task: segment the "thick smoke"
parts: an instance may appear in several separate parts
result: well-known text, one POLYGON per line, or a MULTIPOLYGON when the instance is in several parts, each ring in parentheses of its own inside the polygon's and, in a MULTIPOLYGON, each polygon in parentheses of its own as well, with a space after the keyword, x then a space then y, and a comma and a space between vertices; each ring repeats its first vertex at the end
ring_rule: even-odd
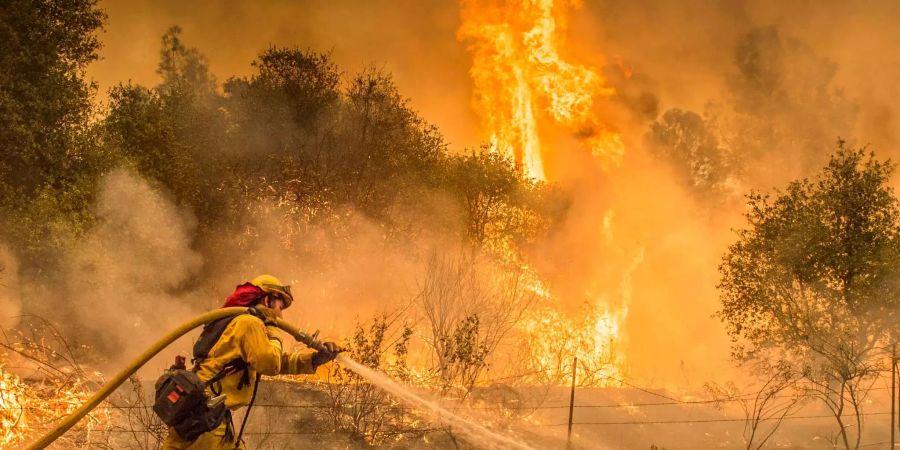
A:
POLYGON ((390 312, 411 297, 415 277, 419 272, 413 260, 414 244, 408 251, 391 246, 384 241, 381 227, 363 215, 349 210, 344 212, 341 226, 337 229, 324 225, 300 225, 290 220, 290 213, 270 203, 261 203, 253 206, 252 217, 248 232, 252 233, 252 247, 211 263, 211 269, 217 274, 211 279, 220 281, 219 285, 230 288, 261 273, 271 273, 292 286, 295 302, 285 313, 286 320, 311 331, 319 330, 331 339, 339 339, 351 332, 356 320, 365 321, 378 314, 390 312))
MULTIPOLYGON (((858 132, 867 104, 855 98, 842 75, 842 55, 812 37, 798 19, 773 4, 746 5, 703 2, 676 5, 647 0, 643 2, 607 2, 584 5, 591 14, 574 15, 573 35, 595 37, 588 49, 622 57, 620 65, 651 80, 652 92, 659 99, 660 117, 655 120, 634 115, 631 121, 618 120, 628 146, 625 163, 619 170, 603 175, 585 169, 583 178, 604 178, 604 184, 587 180, 577 203, 586 211, 580 224, 572 222, 568 240, 586 239, 598 226, 599 217, 590 210, 607 208, 615 213, 620 246, 647 247, 645 262, 635 272, 633 298, 628 324, 628 358, 631 374, 672 388, 696 386, 705 380, 728 376, 728 345, 722 328, 711 316, 718 309, 717 266, 725 247, 735 238, 731 230, 742 225, 742 196, 751 189, 767 190, 818 171, 840 137, 855 142, 872 142, 858 132)), ((582 267, 623 266, 605 250, 575 244, 556 258, 573 257, 582 267)), ((634 110, 645 110, 639 96, 623 95, 618 99, 634 110)), ((623 94, 631 94, 634 86, 627 77, 610 79, 623 94)), ((840 20, 835 15, 833 23, 816 22, 822 34, 834 33, 840 20)), ((891 155, 893 142, 884 140, 878 154, 891 155)), ((590 167, 581 160, 572 166, 590 167)))
MULTIPOLYGON (((16 262, 7 251, 0 254, 0 263, 4 268, 0 282, 0 302, 4 312, 3 323, 13 325, 21 308, 20 296, 31 300, 30 311, 60 327, 73 344, 87 345, 98 369, 118 369, 169 330, 202 312, 218 307, 235 286, 263 273, 271 273, 294 286, 295 304, 284 313, 287 320, 309 331, 321 330, 323 338, 339 340, 351 334, 356 322, 365 322, 378 315, 393 313, 411 302, 423 267, 415 262, 425 253, 459 248, 460 241, 426 234, 410 239, 403 249, 385 242, 381 225, 352 210, 343 211, 340 228, 321 224, 300 225, 284 207, 262 201, 251 206, 243 232, 221 232, 216 239, 234 246, 206 259, 193 248, 196 232, 192 212, 177 206, 166 194, 130 169, 119 168, 106 175, 101 182, 95 206, 98 221, 84 238, 71 244, 61 257, 65 270, 62 279, 31 278, 18 284, 16 262)), ((150 379, 177 354, 190 355, 192 339, 183 339, 164 351, 140 373, 150 379)))
POLYGON ((107 175, 102 181, 96 207, 99 222, 84 240, 76 245, 65 257, 67 269, 60 298, 62 303, 70 306, 72 315, 67 322, 79 326, 82 338, 90 336, 86 341, 109 358, 132 356, 158 337, 160 332, 184 321, 205 305, 208 299, 194 293, 188 294, 191 281, 202 267, 201 256, 192 249, 193 220, 189 212, 180 210, 160 192, 130 170, 118 169, 107 175))

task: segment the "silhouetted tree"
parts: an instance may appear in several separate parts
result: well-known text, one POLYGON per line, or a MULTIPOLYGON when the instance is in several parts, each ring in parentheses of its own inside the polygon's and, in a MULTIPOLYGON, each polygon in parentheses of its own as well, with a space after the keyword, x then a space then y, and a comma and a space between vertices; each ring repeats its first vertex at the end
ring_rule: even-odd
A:
POLYGON ((705 119, 697 113, 674 108, 665 112, 661 118, 652 124, 646 138, 650 149, 672 165, 677 175, 692 193, 706 198, 721 194, 725 187, 726 180, 731 174, 728 166, 726 150, 721 146, 717 137, 705 119))
POLYGON ((828 159, 827 149, 835 135, 833 130, 852 130, 855 107, 833 83, 837 68, 836 64, 816 54, 811 47, 800 40, 782 36, 777 27, 761 27, 743 35, 734 51, 735 72, 727 81, 730 88, 727 100, 734 114, 727 117, 728 123, 723 126, 724 138, 731 148, 734 168, 743 170, 746 177, 759 182, 777 182, 811 173, 828 159))

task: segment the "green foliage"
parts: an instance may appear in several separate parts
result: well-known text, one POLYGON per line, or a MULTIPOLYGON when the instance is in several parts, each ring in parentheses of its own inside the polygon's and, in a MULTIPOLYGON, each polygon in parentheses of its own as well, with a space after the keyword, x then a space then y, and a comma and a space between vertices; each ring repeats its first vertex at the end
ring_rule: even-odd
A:
POLYGON ((477 314, 471 314, 457 324, 455 329, 452 335, 443 346, 445 352, 445 356, 453 363, 458 363, 482 367, 486 365, 485 360, 488 353, 487 345, 479 340, 480 326, 479 319, 477 314))
MULTIPOLYGON (((488 235, 534 236, 540 213, 537 208, 537 190, 521 178, 510 163, 498 155, 486 152, 462 156, 449 155, 440 132, 410 109, 407 100, 401 96, 389 75, 371 68, 356 74, 342 88, 340 74, 328 55, 294 49, 269 48, 254 64, 259 72, 247 78, 229 80, 225 86, 225 108, 232 121, 229 127, 230 154, 241 155, 241 163, 261 173, 266 178, 263 186, 251 177, 245 184, 267 190, 275 188, 277 197, 294 203, 306 218, 331 219, 338 209, 349 206, 383 223, 388 235, 409 236, 424 218, 430 219, 433 212, 426 204, 438 192, 458 200, 466 234, 480 246, 488 235)), ((456 211, 442 211, 448 216, 456 211)))
POLYGON ((411 382, 411 376, 408 365, 409 346, 410 340, 413 335, 413 330, 411 326, 405 324, 402 328, 399 336, 393 345, 394 361, 390 362, 387 368, 389 372, 393 374, 396 379, 402 382, 411 382))
MULTIPOLYGON (((318 217, 330 217, 328 210, 349 206, 389 225, 396 205, 419 195, 431 171, 439 168, 440 157, 446 150, 442 137, 409 108, 388 75, 374 70, 367 70, 353 77, 344 89, 339 89, 340 74, 327 55, 293 49, 270 48, 253 64, 259 72, 245 79, 232 79, 225 85, 227 114, 232 118, 230 138, 233 143, 233 154, 242 156, 241 163, 261 172, 258 176, 265 177, 267 188, 275 185, 279 197, 286 198, 318 217)), ((257 178, 251 176, 246 182, 252 186, 257 178)))
POLYGON ((84 80, 84 71, 87 64, 96 59, 100 43, 95 33, 102 27, 105 17, 92 0, 40 1, 14 0, 4 4, 0 18, 0 124, 0 188, 0 215, 5 236, 17 253, 31 260, 38 260, 50 267, 61 244, 92 224, 88 208, 93 196, 92 187, 100 173, 109 165, 105 154, 96 148, 97 136, 90 127, 92 86, 84 80))
POLYGON ((556 187, 523 179, 509 158, 483 147, 479 151, 449 157, 445 159, 442 183, 445 189, 452 193, 464 217, 466 237, 477 247, 483 247, 505 259, 514 248, 523 248, 539 237, 545 235, 563 219, 568 209, 569 201, 565 194, 556 187))
POLYGON ((734 342, 734 355, 739 361, 782 369, 803 379, 805 389, 822 400, 834 414, 846 448, 852 448, 850 433, 842 418, 848 408, 855 414, 856 447, 861 435, 862 420, 861 411, 870 381, 879 373, 884 347, 896 340, 900 306, 900 205, 888 183, 894 166, 860 150, 849 149, 841 143, 823 171, 815 180, 796 181, 772 197, 755 193, 749 196, 748 228, 738 231, 738 241, 729 247, 720 267, 722 309, 718 312, 734 342))
POLYGON ((739 231, 739 240, 730 247, 720 268, 723 308, 720 315, 728 326, 731 335, 747 346, 738 347, 740 357, 750 357, 768 348, 779 348, 791 353, 847 351, 859 351, 882 339, 895 326, 900 262, 900 206, 887 183, 894 167, 860 151, 848 149, 842 144, 818 179, 793 182, 775 198, 755 193, 749 196, 748 229, 739 231))
POLYGON ((281 49, 273 47, 261 54, 258 61, 252 64, 258 69, 258 74, 247 83, 248 88, 254 90, 253 96, 259 100, 281 103, 292 121, 301 128, 308 128, 314 126, 318 118, 327 110, 333 107, 340 99, 340 72, 327 54, 300 51, 295 49, 281 49))
POLYGON ((173 27, 162 38, 161 60, 158 71, 164 80, 158 87, 150 88, 129 84, 116 85, 109 93, 110 103, 109 111, 102 123, 104 145, 109 152, 117 155, 134 165, 141 174, 163 187, 181 204, 190 207, 198 217, 201 231, 210 230, 226 217, 226 206, 232 199, 227 197, 220 186, 229 175, 229 161, 224 149, 227 138, 227 125, 225 113, 220 107, 221 99, 215 91, 215 80, 209 72, 205 59, 197 49, 186 47, 181 40, 179 27, 173 27))
POLYGON ((468 235, 477 243, 484 243, 492 229, 501 229, 507 225, 514 226, 514 211, 507 207, 518 203, 520 193, 523 187, 518 173, 510 160, 497 153, 482 149, 478 152, 449 159, 447 173, 448 183, 458 194, 468 218, 468 235))
POLYGON ((91 87, 83 80, 85 66, 96 58, 100 43, 94 33, 101 27, 105 17, 95 6, 95 1, 16 0, 4 5, 0 28, 0 65, 3 69, 0 79, 0 144, 5 149, 0 157, 0 175, 10 185, 22 189, 18 193, 27 198, 47 183, 59 187, 73 178, 84 150, 77 143, 80 134, 84 132, 91 109, 90 100, 91 87))
POLYGON ((198 49, 186 47, 181 40, 181 27, 173 26, 163 35, 160 53, 160 60, 157 72, 163 79, 160 88, 163 92, 171 96, 190 96, 210 95, 214 94, 216 86, 215 78, 210 74, 207 61, 198 49))
MULTIPOLYGON (((202 53, 185 42, 181 29, 173 26, 162 36, 159 67, 160 85, 149 87, 126 83, 110 89, 108 110, 92 111, 88 86, 82 81, 83 66, 94 58, 99 43, 91 33, 103 20, 91 2, 79 2, 56 23, 41 23, 25 2, 14 4, 29 26, 62 27, 70 34, 46 31, 63 42, 48 50, 55 58, 41 58, 44 74, 62 74, 56 85, 39 84, 40 75, 0 79, 0 107, 11 111, 0 119, 0 136, 14 150, 0 157, 0 170, 17 176, 4 176, 0 185, 0 206, 9 220, 4 229, 26 265, 44 269, 47 261, 97 222, 91 209, 101 175, 118 165, 128 165, 197 217, 197 247, 209 257, 233 251, 234 245, 255 246, 250 228, 259 209, 277 206, 290 233, 312 225, 339 232, 350 211, 365 217, 382 229, 386 244, 406 245, 417 233, 452 234, 503 256, 543 235, 566 211, 558 208, 559 190, 524 180, 509 161, 492 152, 452 155, 438 130, 415 113, 387 73, 370 68, 349 76, 342 74, 327 53, 272 47, 262 52, 252 64, 256 72, 246 77, 229 79, 220 90, 202 53), (46 120, 32 109, 57 110, 46 120), (58 141, 36 141, 38 135, 58 141), (221 236, 240 236, 227 241, 221 236)), ((33 54, 23 41, 10 40, 21 45, 17 53, 33 54)), ((23 32, 10 23, 0 33, 23 32)), ((28 61, 12 61, 9 66, 30 65, 28 61)))
POLYGON ((119 85, 110 91, 110 111, 104 123, 106 143, 134 163, 138 171, 143 175, 164 185, 182 200, 195 197, 196 193, 192 183, 196 178, 197 168, 190 152, 186 151, 183 140, 183 136, 179 136, 179 121, 162 95, 158 91, 135 85, 119 85))
POLYGON ((110 92, 110 110, 103 123, 104 143, 108 151, 133 164, 142 175, 164 187, 182 204, 191 207, 198 216, 202 225, 209 225, 222 217, 219 208, 224 202, 217 187, 227 174, 225 160, 217 157, 223 144, 225 124, 222 114, 203 102, 185 102, 183 97, 174 90, 154 89, 129 84, 116 86, 110 92))
POLYGON ((225 82, 226 106, 233 123, 233 152, 261 158, 282 156, 285 152, 301 158, 305 153, 319 154, 322 146, 332 143, 331 132, 318 133, 317 125, 325 126, 325 115, 338 106, 341 95, 339 86, 340 74, 328 55, 294 49, 281 49, 273 47, 263 52, 253 64, 258 73, 248 78, 233 78, 225 82))
MULTIPOLYGON (((327 412, 335 429, 349 434, 352 439, 372 445, 379 445, 396 438, 399 433, 410 432, 415 435, 417 419, 379 387, 373 385, 356 373, 337 364, 332 364, 329 371, 329 382, 326 388, 331 407, 327 412)), ((408 325, 394 326, 394 321, 386 317, 376 317, 368 329, 357 323, 353 336, 343 344, 352 359, 371 368, 386 372, 397 379, 408 379, 408 370, 406 360, 412 330, 408 325), (385 360, 389 353, 393 360, 389 363, 385 360)))
POLYGON ((442 362, 441 373, 445 377, 444 384, 448 388, 457 383, 467 392, 473 388, 479 376, 487 365, 487 358, 490 353, 490 348, 481 335, 481 327, 477 314, 471 314, 455 324, 451 334, 435 337, 440 341, 435 347, 439 349, 440 353, 439 357, 442 362))

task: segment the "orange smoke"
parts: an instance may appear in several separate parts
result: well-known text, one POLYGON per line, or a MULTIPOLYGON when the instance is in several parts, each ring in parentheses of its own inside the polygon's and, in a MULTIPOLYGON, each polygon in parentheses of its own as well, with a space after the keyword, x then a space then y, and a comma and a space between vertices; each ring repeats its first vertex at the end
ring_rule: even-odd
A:
POLYGON ((582 139, 593 154, 607 166, 617 164, 624 152, 621 137, 606 126, 594 114, 595 101, 615 95, 602 74, 585 65, 563 59, 567 13, 570 7, 579 7, 579 0, 461 0, 462 22, 458 36, 469 43, 473 64, 470 72, 474 83, 474 105, 488 132, 494 149, 512 157, 526 176, 541 180, 546 179, 545 158, 550 149, 540 141, 540 123, 561 125, 582 139))

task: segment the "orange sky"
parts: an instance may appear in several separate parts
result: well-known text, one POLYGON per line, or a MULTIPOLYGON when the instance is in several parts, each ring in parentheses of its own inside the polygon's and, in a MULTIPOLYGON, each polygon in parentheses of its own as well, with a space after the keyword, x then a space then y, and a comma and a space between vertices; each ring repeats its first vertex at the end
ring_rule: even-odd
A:
POLYGON ((130 80, 143 85, 153 85, 159 80, 155 73, 161 36, 170 25, 180 25, 187 45, 197 47, 208 58, 212 71, 221 82, 234 75, 246 75, 251 72, 250 63, 259 52, 270 45, 295 46, 321 51, 331 51, 340 68, 350 74, 367 65, 374 65, 393 73, 403 95, 411 98, 413 105, 425 118, 439 126, 454 148, 477 145, 477 120, 470 110, 470 84, 467 71, 469 62, 464 46, 455 39, 459 18, 456 0, 380 0, 335 2, 314 0, 298 1, 223 2, 205 1, 190 2, 167 0, 101 0, 100 5, 109 15, 100 60, 90 67, 88 75, 100 84, 101 100, 106 90, 118 82, 130 80))
MULTIPOLYGON (((160 37, 170 25, 181 25, 187 44, 197 47, 208 57, 212 70, 221 81, 231 76, 248 74, 253 57, 269 45, 294 46, 332 52, 335 60, 349 74, 371 63, 393 73, 401 91, 427 120, 438 125, 455 149, 480 144, 486 136, 471 108, 470 56, 456 37, 459 20, 458 0, 273 0, 246 2, 151 0, 99 0, 109 17, 103 39, 102 59, 91 66, 88 74, 101 84, 101 96, 113 84, 130 79, 145 86, 154 84, 160 37)), ((657 88, 662 111, 672 106, 701 110, 722 92, 724 79, 733 68, 733 49, 738 36, 756 26, 777 25, 785 37, 799 39, 836 64, 836 86, 860 102, 860 133, 874 145, 892 144, 900 139, 894 130, 899 119, 889 99, 895 97, 900 53, 883 51, 884 45, 900 38, 900 28, 893 23, 900 11, 900 3, 891 0, 851 3, 834 0, 786 2, 775 0, 748 2, 637 0, 588 0, 571 15, 570 43, 589 64, 593 54, 602 53, 610 58, 621 58, 637 73, 647 74, 657 88)))

